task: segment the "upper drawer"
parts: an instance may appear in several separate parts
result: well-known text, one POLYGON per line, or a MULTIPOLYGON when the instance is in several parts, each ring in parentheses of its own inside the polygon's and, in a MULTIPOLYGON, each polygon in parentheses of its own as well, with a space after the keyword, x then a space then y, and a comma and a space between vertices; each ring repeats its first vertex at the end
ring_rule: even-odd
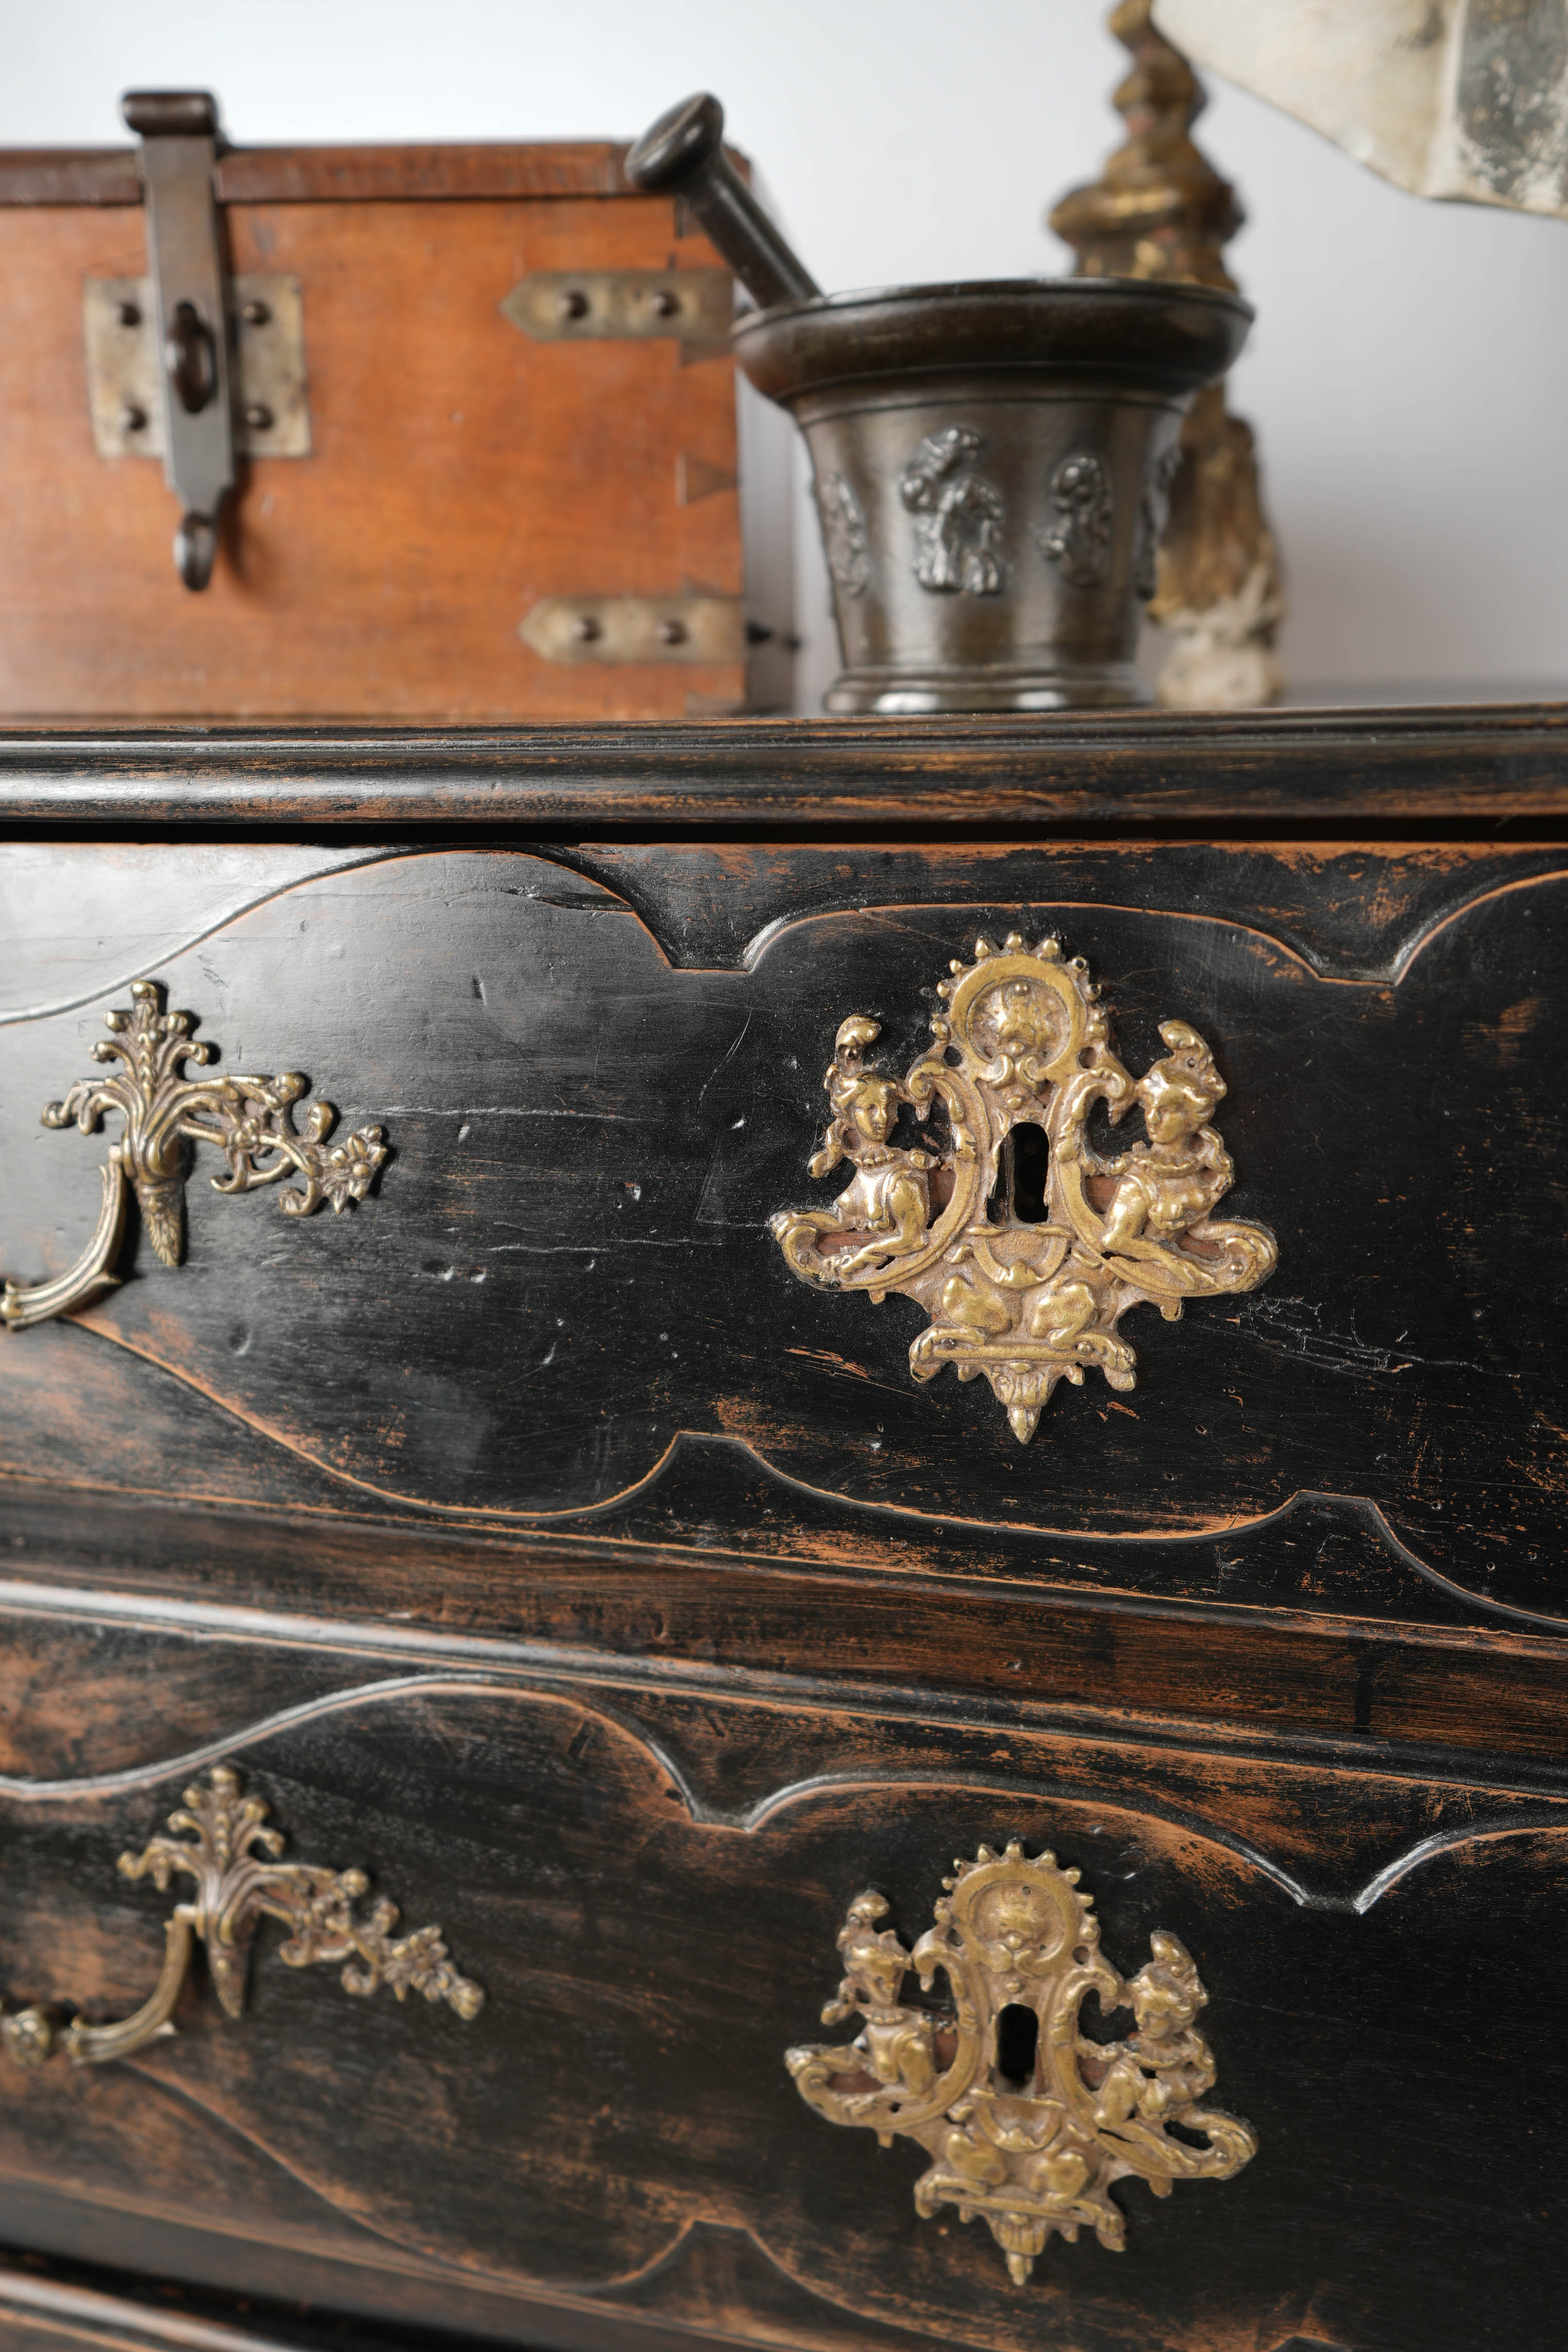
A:
MULTIPOLYGON (((0 1339, 0 1454, 19 1475, 497 1528, 1040 1576, 1218 1598, 1383 1607, 1396 1590, 1435 1613, 1554 1612, 1552 1561, 1568 1414, 1560 1328, 1568 1129, 1547 1056, 1568 942, 1561 851, 970 847, 515 852, 94 847, 10 850, 0 1088, 5 1270, 22 1283, 60 1274, 85 1246, 103 1205, 105 1140, 37 1123, 79 1077, 135 975, 152 975, 219 1054, 189 1081, 235 1080, 244 1101, 197 1108, 114 1259, 124 1279, 74 1316, 0 1339), (265 1176, 282 1121, 323 1190, 321 1213, 279 1218, 279 1198, 220 1198, 207 1180, 265 1176), (243 1090, 285 1072, 309 1082, 293 1104, 243 1090), (326 1097, 339 1124, 318 1138, 309 1107, 326 1097)), ((145 1082, 167 1114, 173 1065, 145 1082)))

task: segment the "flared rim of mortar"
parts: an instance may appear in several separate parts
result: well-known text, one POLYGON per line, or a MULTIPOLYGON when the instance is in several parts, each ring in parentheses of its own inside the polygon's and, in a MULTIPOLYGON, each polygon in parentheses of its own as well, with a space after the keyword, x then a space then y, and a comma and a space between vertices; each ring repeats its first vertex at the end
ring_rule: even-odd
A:
POLYGON ((783 304, 740 317, 731 331, 735 355, 749 380, 765 395, 786 404, 831 385, 893 377, 955 377, 1003 373, 1013 377, 1072 378, 1183 400, 1226 373, 1240 352, 1255 312, 1239 295, 1205 286, 1156 280, 1076 278, 966 281, 852 291, 783 304))

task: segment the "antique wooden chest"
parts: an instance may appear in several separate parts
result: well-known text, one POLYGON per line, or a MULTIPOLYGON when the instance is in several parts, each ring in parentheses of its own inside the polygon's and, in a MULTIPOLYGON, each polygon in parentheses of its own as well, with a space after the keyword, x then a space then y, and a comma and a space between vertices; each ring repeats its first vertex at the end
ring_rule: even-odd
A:
POLYGON ((19 732, 0 740, 0 2338, 8 2347, 739 2346, 1132 2352, 1456 2352, 1552 2342, 1568 2285, 1560 2117, 1568 2074, 1551 1975, 1568 1925, 1568 1634, 1559 1535, 1568 1465, 1568 1128, 1550 1055, 1568 963, 1568 731, 1559 709, 935 722, 781 722, 525 733, 19 732))
MULTIPOLYGON (((0 349, 0 715, 438 719, 678 718, 745 707, 747 653, 728 273, 676 205, 631 189, 612 143, 271 149, 223 146, 197 92, 127 101, 144 140, 138 149, 0 154, 0 273, 8 330, 0 349), (181 520, 217 498, 215 547, 181 520), (208 584, 189 593, 170 558, 179 525, 178 560, 208 584)), ((750 460, 764 487, 771 443, 764 437, 750 460)))

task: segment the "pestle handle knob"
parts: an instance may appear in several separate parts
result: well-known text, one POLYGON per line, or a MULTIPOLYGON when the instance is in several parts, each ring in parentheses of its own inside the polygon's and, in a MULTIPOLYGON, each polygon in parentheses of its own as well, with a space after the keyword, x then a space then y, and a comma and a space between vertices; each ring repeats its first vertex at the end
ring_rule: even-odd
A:
POLYGON ((712 93, 697 93, 666 110, 636 142, 626 157, 627 174, 636 185, 651 193, 681 193, 691 175, 711 158, 721 157, 725 115, 721 102, 712 93))
POLYGON ((762 307, 818 298, 821 292, 732 166, 723 150, 724 110, 711 93, 698 93, 664 113, 628 152, 623 167, 628 180, 644 192, 681 196, 752 298, 762 307))

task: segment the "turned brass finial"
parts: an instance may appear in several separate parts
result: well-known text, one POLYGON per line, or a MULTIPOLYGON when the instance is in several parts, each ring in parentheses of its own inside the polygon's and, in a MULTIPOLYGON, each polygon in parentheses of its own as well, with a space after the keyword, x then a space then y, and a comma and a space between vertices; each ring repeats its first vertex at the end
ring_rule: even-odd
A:
POLYGON ((1132 69, 1114 93, 1113 103, 1127 123, 1128 140, 1108 159, 1101 180, 1068 193, 1050 214, 1050 226, 1076 251, 1078 275, 1197 282, 1234 292, 1235 283, 1223 264, 1223 247, 1245 219, 1231 185, 1220 177, 1187 134, 1207 100, 1186 59, 1165 39, 1151 22, 1152 0, 1123 0, 1109 17, 1110 28, 1132 54, 1132 69))
MULTIPOLYGON (((1199 394, 1186 423, 1150 614, 1175 640, 1158 683, 1161 701, 1177 707, 1244 707, 1275 700, 1284 682, 1273 645, 1283 611, 1277 551, 1262 510, 1252 429, 1228 412, 1223 383, 1199 394)), ((1101 180, 1069 193, 1050 213, 1049 225, 1077 254, 1076 275, 1193 282, 1236 291, 1222 250, 1246 217, 1232 190, 1188 136, 1207 98, 1191 67, 1152 22, 1153 0, 1122 0, 1109 16, 1110 28, 1132 54, 1132 68, 1113 95, 1129 136, 1107 162, 1101 180)))

